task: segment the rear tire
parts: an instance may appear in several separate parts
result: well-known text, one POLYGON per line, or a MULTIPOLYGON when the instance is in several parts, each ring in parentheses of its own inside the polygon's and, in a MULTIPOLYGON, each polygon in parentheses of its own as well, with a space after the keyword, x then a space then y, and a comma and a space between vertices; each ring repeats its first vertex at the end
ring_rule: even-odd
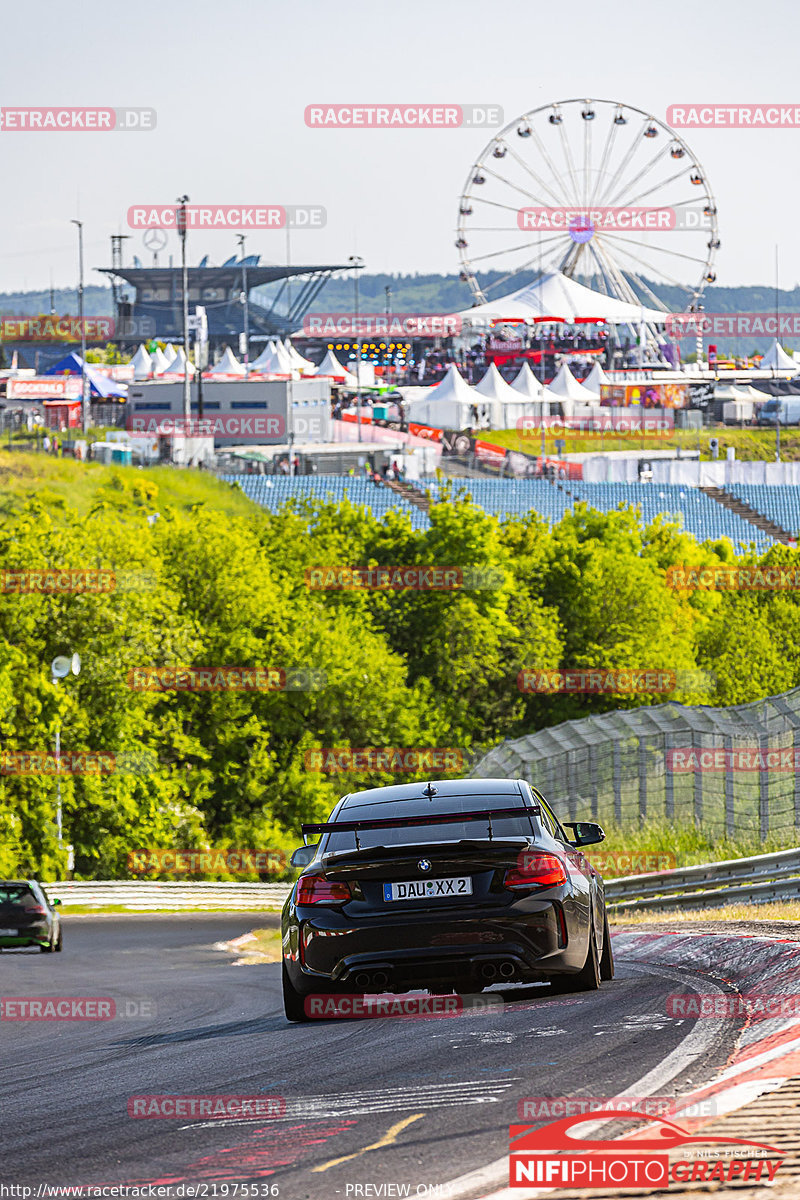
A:
POLYGON ((298 1023, 308 1022, 309 1018, 305 1012, 303 996, 295 990, 289 978, 285 962, 282 962, 282 984, 283 1000, 285 1015, 288 1021, 298 1023))
POLYGON ((604 935, 603 950, 600 963, 600 978, 604 981, 608 981, 613 979, 615 970, 613 952, 607 915, 604 915, 604 935))
POLYGON ((559 976, 553 980, 553 987, 556 992, 564 993, 585 992, 599 990, 601 978, 600 962, 597 950, 594 922, 594 914, 591 919, 586 959, 580 971, 576 974, 559 976))

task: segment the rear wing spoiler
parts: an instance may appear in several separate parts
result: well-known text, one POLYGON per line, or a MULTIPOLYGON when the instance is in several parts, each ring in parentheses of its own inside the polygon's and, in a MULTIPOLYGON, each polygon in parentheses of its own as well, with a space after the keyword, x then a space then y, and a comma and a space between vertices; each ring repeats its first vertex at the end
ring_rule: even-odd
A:
POLYGON ((479 820, 488 820, 490 839, 492 835, 492 820, 500 817, 540 815, 540 806, 518 806, 514 807, 439 813, 419 816, 407 816, 302 824, 301 829, 304 839, 310 834, 332 832, 355 832, 358 845, 358 831, 377 829, 433 825, 479 820))

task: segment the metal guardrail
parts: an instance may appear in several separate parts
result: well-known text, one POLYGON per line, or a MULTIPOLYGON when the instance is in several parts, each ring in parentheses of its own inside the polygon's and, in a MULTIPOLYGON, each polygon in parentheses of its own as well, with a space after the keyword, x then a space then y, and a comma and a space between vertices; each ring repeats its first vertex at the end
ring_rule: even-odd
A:
POLYGON ((610 911, 618 914, 627 911, 712 908, 747 900, 757 903, 786 899, 800 900, 800 848, 765 855, 698 865, 659 873, 624 877, 607 881, 605 891, 610 911))
POLYGON ((43 884, 51 899, 59 898, 66 912, 72 906, 118 906, 134 910, 175 911, 198 909, 213 911, 249 911, 280 910, 293 885, 286 883, 226 882, 139 881, 57 881, 43 884))
MULTIPOLYGON (((770 854, 693 866, 657 873, 622 877, 606 881, 605 893, 610 912, 711 908, 747 900, 757 903, 783 899, 800 900, 800 848, 770 854)), ((212 911, 276 911, 282 907, 291 889, 292 884, 240 882, 63 881, 44 884, 51 898, 59 898, 65 910, 77 905, 94 907, 117 906, 133 910, 182 911, 197 909, 212 911)))

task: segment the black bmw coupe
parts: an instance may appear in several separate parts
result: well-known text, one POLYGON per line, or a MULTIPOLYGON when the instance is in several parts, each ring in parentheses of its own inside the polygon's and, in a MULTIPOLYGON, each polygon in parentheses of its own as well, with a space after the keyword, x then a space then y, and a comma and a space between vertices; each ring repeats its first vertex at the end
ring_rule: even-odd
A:
POLYGON ((550 981, 561 990, 595 990, 614 970, 602 880, 579 847, 603 841, 604 831, 594 823, 569 823, 570 837, 541 794, 521 779, 461 779, 380 787, 343 796, 325 823, 303 825, 303 838, 316 837, 293 854, 292 864, 303 869, 285 905, 282 920, 284 1006, 289 1021, 309 1020, 309 997, 321 994, 368 994, 426 989, 432 992, 474 992, 498 983, 550 981))

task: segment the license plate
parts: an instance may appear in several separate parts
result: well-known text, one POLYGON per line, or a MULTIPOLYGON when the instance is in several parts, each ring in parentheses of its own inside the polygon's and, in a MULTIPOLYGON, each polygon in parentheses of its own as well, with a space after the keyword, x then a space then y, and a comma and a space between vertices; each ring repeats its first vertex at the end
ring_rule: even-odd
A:
POLYGON ((425 900, 433 898, 466 896, 472 894, 472 882, 471 877, 458 877, 434 880, 421 880, 384 884, 384 898, 386 902, 402 900, 425 900))
POLYGON ((8 929, 0 928, 0 937, 10 937, 17 936, 19 932, 17 929, 8 929))

